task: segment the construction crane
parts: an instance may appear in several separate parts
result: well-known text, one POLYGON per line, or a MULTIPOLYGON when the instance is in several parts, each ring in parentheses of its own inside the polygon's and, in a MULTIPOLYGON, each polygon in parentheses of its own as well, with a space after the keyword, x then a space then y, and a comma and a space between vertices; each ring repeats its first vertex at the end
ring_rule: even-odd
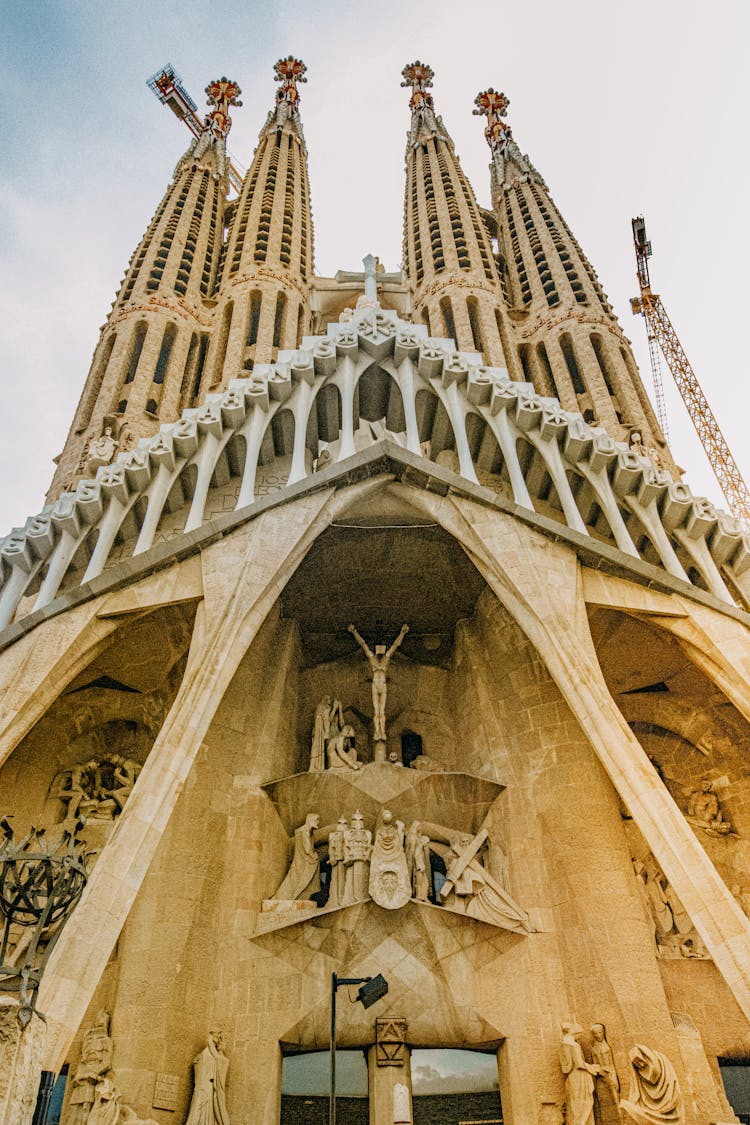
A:
MULTIPOLYGON (((199 118, 197 105, 190 96, 185 88, 181 77, 174 69, 171 64, 167 64, 148 79, 146 83, 161 103, 168 106, 178 119, 182 121, 196 138, 200 137, 206 124, 199 118)), ((231 157, 227 156, 230 186, 238 193, 241 191, 243 176, 231 157)))
POLYGON ((658 417, 666 436, 664 395, 661 375, 660 350, 674 379, 732 515, 750 526, 750 493, 664 307, 660 296, 652 291, 647 260, 652 254, 651 243, 647 240, 644 217, 640 216, 632 220, 640 295, 630 301, 634 315, 642 315, 646 322, 658 417))

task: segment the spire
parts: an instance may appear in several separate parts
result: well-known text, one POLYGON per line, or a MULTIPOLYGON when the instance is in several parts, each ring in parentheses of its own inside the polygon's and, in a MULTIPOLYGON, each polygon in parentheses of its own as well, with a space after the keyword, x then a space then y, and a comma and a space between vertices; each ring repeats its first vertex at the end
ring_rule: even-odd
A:
POLYGON ((432 95, 429 91, 433 84, 434 72, 430 66, 417 60, 403 68, 401 86, 412 89, 409 104, 412 116, 410 130, 408 136, 408 146, 412 147, 432 137, 439 137, 452 147, 452 142, 445 128, 441 117, 435 114, 432 95))
POLYGON ((544 181, 527 156, 522 154, 505 119, 510 101, 505 94, 490 87, 476 96, 474 114, 487 118, 484 134, 491 152, 491 188, 498 243, 497 259, 510 315, 515 350, 525 378, 544 396, 556 396, 567 411, 580 411, 588 423, 602 426, 613 439, 647 445, 667 470, 675 467, 636 367, 632 352, 593 268, 558 209, 544 181))
POLYGON ((507 336, 502 290, 489 234, 472 189, 464 173, 442 119, 435 112, 430 90, 434 75, 431 67, 419 61, 404 66, 401 85, 410 89, 411 125, 407 142, 404 242, 404 262, 414 289, 414 314, 435 338, 453 338, 461 351, 481 353, 488 364, 508 367, 513 376, 519 375, 513 357, 507 365, 504 340, 507 336))
POLYGON ((229 113, 229 106, 242 106, 239 96, 242 91, 237 83, 223 76, 209 84, 205 89, 207 96, 207 104, 212 107, 210 112, 205 116, 203 130, 200 136, 194 139, 187 151, 175 169, 175 176, 179 173, 184 163, 191 163, 203 170, 212 171, 215 178, 223 179, 227 176, 226 139, 233 123, 229 113), (211 170, 205 158, 209 153, 213 153, 215 160, 215 168, 211 170))
POLYGON ((531 163, 528 157, 522 154, 513 137, 510 125, 504 120, 510 101, 505 94, 490 87, 475 97, 475 108, 472 114, 487 117, 487 124, 484 134, 492 154, 493 194, 513 179, 524 177, 532 179, 546 187, 542 178, 531 163))
POLYGON ((309 325, 310 308, 309 289, 313 269, 312 252, 313 238, 306 151, 299 109, 300 101, 299 85, 307 81, 305 62, 291 55, 277 61, 273 69, 277 87, 274 104, 259 135, 259 141, 236 203, 225 246, 217 312, 218 334, 210 356, 210 386, 216 388, 252 369, 256 363, 272 363, 280 349, 295 348, 309 325))
MULTIPOLYGON (((192 406, 201 386, 208 347, 228 188, 228 166, 225 144, 231 126, 230 107, 241 105, 239 84, 223 76, 206 86, 208 110, 201 132, 178 163, 172 179, 149 226, 134 253, 101 336, 68 439, 60 457, 49 495, 52 499, 121 450, 154 433, 161 424, 174 421, 186 407, 192 406)), ((169 81, 167 74, 157 77, 156 83, 169 81)))
POLYGON ((277 61, 274 66, 275 79, 280 85, 276 91, 275 106, 269 113, 268 117, 260 134, 261 139, 267 132, 288 127, 302 139, 302 128, 299 110, 300 96, 298 85, 307 82, 306 74, 307 68, 304 62, 290 55, 277 61))

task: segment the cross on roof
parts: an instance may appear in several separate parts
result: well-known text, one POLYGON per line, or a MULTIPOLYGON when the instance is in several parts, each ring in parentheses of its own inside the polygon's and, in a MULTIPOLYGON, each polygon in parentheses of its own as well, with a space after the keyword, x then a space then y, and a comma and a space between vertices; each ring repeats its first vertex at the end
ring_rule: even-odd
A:
POLYGON ((364 272, 336 271, 336 281, 340 284, 346 283, 355 284, 363 283, 365 297, 372 302, 378 303, 377 288, 379 283, 393 282, 398 284, 404 280, 402 271, 391 273, 385 273, 377 258, 370 253, 363 258, 364 272))

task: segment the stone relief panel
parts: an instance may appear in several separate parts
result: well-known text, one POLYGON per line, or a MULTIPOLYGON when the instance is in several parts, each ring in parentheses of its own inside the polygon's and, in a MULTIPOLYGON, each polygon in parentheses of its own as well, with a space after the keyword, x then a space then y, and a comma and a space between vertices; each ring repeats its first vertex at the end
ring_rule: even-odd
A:
POLYGON ((294 816, 306 796, 317 800, 314 812, 308 812, 290 839, 291 858, 285 876, 272 897, 263 900, 258 925, 258 933, 290 924, 316 911, 326 912, 370 900, 387 910, 399 910, 411 901, 453 912, 520 934, 533 931, 528 914, 512 897, 507 886, 507 866, 500 842, 491 839, 487 827, 466 820, 466 806, 473 796, 475 818, 481 810, 485 819, 490 803, 502 788, 486 781, 455 774, 426 774, 383 763, 372 763, 350 776, 357 778, 359 793, 352 793, 348 779, 332 776, 332 770, 319 776, 303 775, 266 787, 283 819, 294 816), (431 818, 441 813, 460 823, 455 827, 431 818), (390 787, 391 808, 381 801, 390 787), (367 814, 350 804, 358 800, 366 808, 367 814))
POLYGON ((78 838, 87 844, 89 851, 98 852, 108 839, 127 802, 182 679, 194 614, 194 605, 161 609, 117 630, 112 641, 58 696, 0 769, 0 815, 12 816, 16 834, 22 834, 33 825, 48 831, 79 825, 78 838))
MULTIPOLYGON (((651 853, 641 844, 637 849, 633 861, 635 874, 647 912, 653 923, 656 948, 659 957, 672 960, 679 959, 694 959, 711 960, 702 941, 685 909, 651 853)), ((630 837, 640 834, 631 830, 630 837)))

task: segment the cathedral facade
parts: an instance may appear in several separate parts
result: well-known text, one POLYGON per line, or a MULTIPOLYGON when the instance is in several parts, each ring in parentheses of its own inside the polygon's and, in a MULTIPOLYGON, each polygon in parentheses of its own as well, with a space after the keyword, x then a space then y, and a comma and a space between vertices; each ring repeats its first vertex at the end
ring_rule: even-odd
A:
POLYGON ((502 1119, 508 1125, 701 1125, 737 1121, 719 1067, 750 1061, 750 539, 740 523, 690 492, 663 437, 625 337, 596 274, 539 173, 511 135, 505 95, 489 88, 475 97, 490 152, 490 208, 480 207, 432 98, 433 70, 419 61, 402 71, 409 97, 402 270, 388 274, 370 254, 359 272, 315 275, 307 156, 299 101, 306 66, 291 56, 275 64, 277 89, 249 169, 232 199, 226 141, 241 89, 226 77, 209 84, 205 124, 180 162, 129 265, 103 330, 44 507, 0 541, 0 909, 0 1119, 10 1125, 136 1125, 276 1125, 282 1118, 282 1078, 289 1059, 328 1050, 339 981, 356 1003, 338 996, 336 1046, 365 1053, 371 1125, 419 1125, 410 1059, 420 1049, 475 1051, 496 1060, 502 1119))

